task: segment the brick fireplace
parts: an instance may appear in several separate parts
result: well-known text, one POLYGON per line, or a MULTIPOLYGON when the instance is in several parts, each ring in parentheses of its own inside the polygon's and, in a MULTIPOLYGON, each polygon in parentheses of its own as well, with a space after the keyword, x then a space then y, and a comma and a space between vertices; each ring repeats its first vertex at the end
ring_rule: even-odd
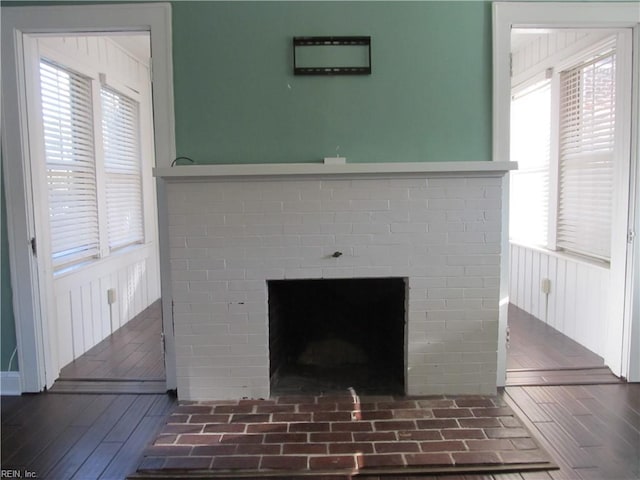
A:
MULTIPOLYGON (((170 247, 170 277, 174 319, 178 394, 184 400, 267 398, 275 388, 274 376, 288 358, 307 365, 322 349, 338 350, 347 357, 343 364, 358 367, 368 361, 375 370, 381 363, 391 365, 390 391, 409 394, 493 394, 496 390, 500 264, 501 259, 502 177, 509 168, 482 161, 463 164, 380 164, 372 166, 191 166, 157 169, 156 175, 165 181, 170 247), (391 307, 375 319, 373 314, 386 308, 375 304, 388 290, 400 289, 401 307, 391 307), (294 332, 285 333, 285 323, 274 321, 274 310, 295 310, 294 332), (279 342, 297 342, 275 361, 279 342), (389 341, 376 359, 374 351, 383 347, 382 336, 389 341), (288 282, 289 292, 273 293, 288 282), (332 307, 317 312, 322 301, 332 307), (348 281, 329 287, 328 280, 348 281), (306 283, 307 293, 295 289, 306 283), (306 337, 316 331, 313 341, 306 337)), ((302 378, 313 376, 313 371, 303 370, 302 378)), ((338 388, 350 387, 348 378, 338 388)))

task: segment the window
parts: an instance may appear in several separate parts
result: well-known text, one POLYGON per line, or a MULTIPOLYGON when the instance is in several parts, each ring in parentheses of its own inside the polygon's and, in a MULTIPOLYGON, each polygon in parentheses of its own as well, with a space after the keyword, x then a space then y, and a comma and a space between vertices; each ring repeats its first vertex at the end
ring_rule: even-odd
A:
POLYGON ((615 37, 612 37, 589 56, 558 73, 555 82, 544 80, 512 95, 511 158, 519 163, 519 170, 512 173, 511 190, 510 234, 511 241, 541 246, 604 261, 610 261, 614 176, 615 85, 615 37), (555 135, 551 127, 554 123, 558 126, 555 135))
POLYGON ((108 87, 101 87, 101 93, 105 175, 108 221, 108 241, 111 251, 143 240, 143 215, 141 189, 140 152, 138 130, 138 106, 136 102, 108 87))
POLYGON ((93 87, 97 82, 46 59, 40 59, 41 98, 53 267, 58 269, 105 255, 109 252, 144 240, 142 187, 138 103, 108 86, 100 87, 100 106, 93 104, 93 87), (96 148, 96 138, 101 139, 101 148, 96 148), (97 122, 93 121, 96 116, 101 119, 97 122))
POLYGON ((526 242, 535 245, 542 246, 547 244, 548 230, 550 146, 551 113, 550 109, 551 99, 550 80, 543 80, 516 94, 512 98, 511 123, 511 159, 518 162, 518 169, 512 173, 510 185, 512 201, 510 207, 510 235, 513 240, 526 242))
POLYGON ((48 196, 53 265, 57 267, 96 256, 99 252, 98 207, 94 151, 93 122, 91 103, 91 81, 86 78, 43 60, 40 65, 42 110, 46 167, 47 171, 48 196))
POLYGON ((557 231, 557 246, 564 250, 609 260, 610 255, 613 178, 613 158, 615 115, 615 53, 609 53, 565 72, 560 75, 560 129, 559 152, 559 189, 557 231))

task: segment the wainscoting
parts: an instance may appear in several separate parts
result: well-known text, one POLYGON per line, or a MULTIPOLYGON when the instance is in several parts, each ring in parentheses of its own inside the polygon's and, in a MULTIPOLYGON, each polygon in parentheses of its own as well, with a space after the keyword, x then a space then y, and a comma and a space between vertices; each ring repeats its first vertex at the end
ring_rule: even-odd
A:
POLYGON ((90 349, 134 317, 159 298, 159 280, 155 244, 137 248, 104 262, 99 262, 80 271, 62 276, 54 280, 54 291, 56 307, 56 319, 55 326, 50 333, 52 350, 56 372, 69 363, 90 349), (111 289, 115 290, 115 301, 109 305, 107 293, 111 289))
POLYGON ((600 356, 606 357, 605 344, 607 336, 606 319, 608 314, 610 272, 608 268, 539 249, 526 247, 510 243, 511 266, 509 295, 511 303, 556 329, 600 356), (545 278, 550 280, 550 294, 542 293, 541 282, 545 278))

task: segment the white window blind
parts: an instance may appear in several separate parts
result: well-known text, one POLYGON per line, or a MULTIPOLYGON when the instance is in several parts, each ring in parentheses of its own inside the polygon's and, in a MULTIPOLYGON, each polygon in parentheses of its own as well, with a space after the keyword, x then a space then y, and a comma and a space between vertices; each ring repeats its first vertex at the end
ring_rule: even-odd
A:
POLYGON ((138 105, 135 101, 108 87, 102 87, 101 92, 105 179, 108 222, 108 236, 109 248, 112 250, 143 241, 143 215, 138 105))
POLYGON ((510 190, 510 240, 531 245, 547 246, 549 203, 550 136, 551 132, 551 80, 543 80, 514 95, 511 104, 511 160, 518 162, 518 170, 511 173, 510 190))
POLYGON ((41 96, 48 192, 50 227, 53 266, 57 268, 99 255, 99 243, 97 195, 95 175, 94 144, 91 82, 87 78, 43 59, 40 63, 41 96))
POLYGON ((605 260, 610 259, 613 176, 613 158, 615 115, 615 56, 613 42, 595 58, 561 74, 560 113, 559 178, 558 218, 557 223, 557 246, 564 250, 605 260))

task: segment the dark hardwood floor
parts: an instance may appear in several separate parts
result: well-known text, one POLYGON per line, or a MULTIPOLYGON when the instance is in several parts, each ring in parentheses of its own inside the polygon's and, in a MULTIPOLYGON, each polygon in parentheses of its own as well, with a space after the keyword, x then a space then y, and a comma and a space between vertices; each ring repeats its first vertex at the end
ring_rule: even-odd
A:
POLYGON ((2 415, 2 469, 23 472, 34 472, 40 479, 116 479, 121 480, 137 468, 144 448, 150 443, 166 421, 166 417, 176 403, 175 398, 166 395, 56 394, 51 392, 13 397, 2 397, 1 411, 2 415))
POLYGON ((508 322, 510 333, 510 339, 507 358, 507 369, 534 369, 547 370, 559 368, 567 368, 604 367, 604 359, 597 355, 540 320, 510 303, 508 315, 508 322))
MULTIPOLYGON (((3 473, 18 470, 23 473, 34 472, 37 477, 56 480, 71 479, 122 479, 136 470, 145 449, 154 439, 177 402, 173 396, 166 395, 49 393, 1 398, 1 460, 3 473)), ((640 476, 640 384, 621 383, 549 386, 509 386, 499 393, 518 414, 561 468, 554 471, 484 475, 455 475, 412 478, 450 480, 638 480, 640 476)), ((581 366, 575 359, 583 355, 570 348, 562 348, 559 352, 549 353, 547 346, 556 343, 566 346, 565 339, 555 338, 554 332, 539 326, 525 325, 512 329, 510 356, 516 344, 531 352, 529 345, 542 342, 542 354, 528 353, 536 363, 524 363, 525 354, 518 355, 516 368, 552 369, 581 366), (551 338, 542 341, 533 334, 538 329, 551 338)), ((411 480, 405 477, 379 477, 385 480, 411 480)))
POLYGON ((510 339, 507 355, 507 371, 506 386, 575 385, 618 383, 622 382, 605 365, 602 358, 543 322, 513 305, 509 305, 509 321, 510 339))
POLYGON ((161 339, 162 325, 161 304, 159 299, 126 324, 81 356, 61 369, 60 376, 51 388, 51 392, 64 393, 120 393, 157 394, 166 392, 163 350, 161 339))
POLYGON ((159 299, 146 309, 77 359, 61 369, 60 380, 164 380, 164 361, 161 341, 162 321, 161 303, 159 299))

